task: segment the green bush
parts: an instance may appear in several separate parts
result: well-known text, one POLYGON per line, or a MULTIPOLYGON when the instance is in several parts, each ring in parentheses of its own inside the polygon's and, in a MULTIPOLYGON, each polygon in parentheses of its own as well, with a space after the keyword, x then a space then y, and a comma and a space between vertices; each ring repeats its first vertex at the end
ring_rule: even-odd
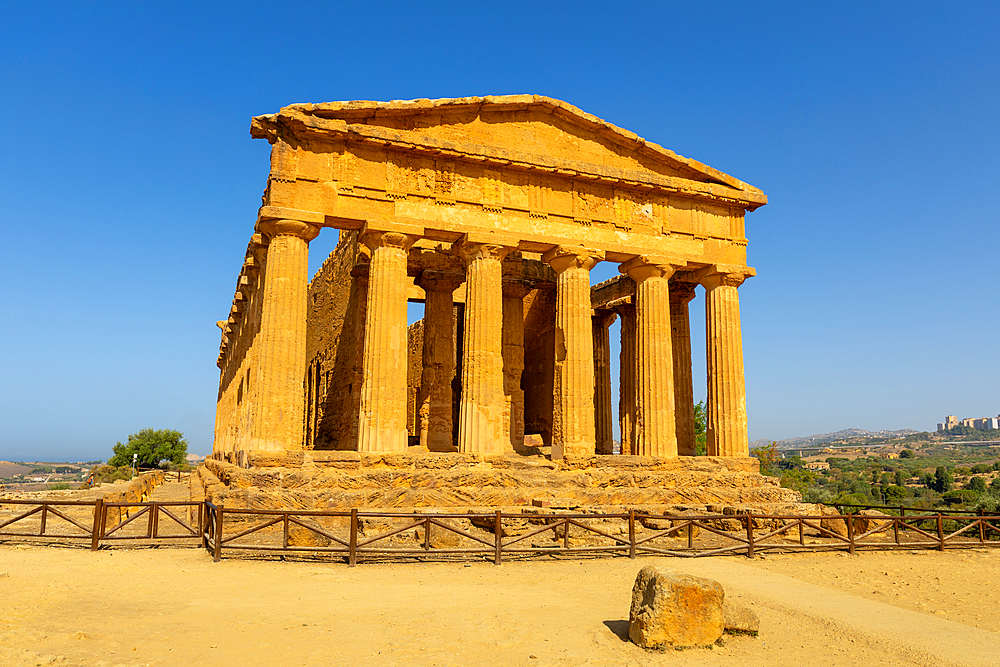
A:
POLYGON ((48 485, 48 490, 68 490, 72 488, 68 482, 59 482, 48 485))
POLYGON ((964 489, 959 490, 954 490, 943 494, 941 498, 942 502, 950 506, 968 503, 975 503, 979 495, 972 491, 964 489))
POLYGON ((971 479, 967 485, 967 489, 972 491, 978 494, 987 491, 987 486, 985 478, 978 476, 971 479))

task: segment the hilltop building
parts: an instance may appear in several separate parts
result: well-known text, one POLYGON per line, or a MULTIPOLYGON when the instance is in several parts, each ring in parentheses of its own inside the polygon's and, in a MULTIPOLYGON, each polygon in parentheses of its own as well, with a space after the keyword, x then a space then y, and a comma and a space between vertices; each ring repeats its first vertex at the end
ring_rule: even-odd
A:
POLYGON ((937 423, 937 431, 941 432, 957 426, 966 426, 980 430, 996 430, 1000 429, 1000 415, 995 418, 968 418, 960 420, 954 415, 948 415, 944 423, 937 423))

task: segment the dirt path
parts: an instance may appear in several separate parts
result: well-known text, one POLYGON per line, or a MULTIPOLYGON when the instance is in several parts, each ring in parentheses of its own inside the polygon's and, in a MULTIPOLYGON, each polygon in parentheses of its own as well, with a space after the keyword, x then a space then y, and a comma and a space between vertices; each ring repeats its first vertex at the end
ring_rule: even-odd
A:
MULTIPOLYGON (((0 664, 5 665, 381 665, 593 665, 684 665, 801 667, 805 665, 972 665, 1000 663, 1000 634, 865 597, 844 589, 813 583, 815 568, 803 566, 800 585, 794 577, 798 563, 777 557, 760 562, 743 559, 610 559, 458 564, 413 563, 351 567, 330 563, 230 560, 215 564, 198 549, 89 550, 52 547, 21 547, 0 544, 0 664), (730 637, 722 648, 651 654, 623 641, 632 583, 639 568, 648 562, 721 580, 729 595, 752 604, 762 619, 760 638, 730 637)), ((929 555, 896 555, 899 571, 913 580, 937 576, 948 582, 948 562, 929 555)), ((853 582, 879 578, 869 555, 831 562, 853 582)), ((967 574, 991 585, 1000 554, 969 560, 967 574)), ((937 604, 950 593, 944 588, 932 600, 937 604)), ((978 586, 967 580, 954 586, 978 586)))

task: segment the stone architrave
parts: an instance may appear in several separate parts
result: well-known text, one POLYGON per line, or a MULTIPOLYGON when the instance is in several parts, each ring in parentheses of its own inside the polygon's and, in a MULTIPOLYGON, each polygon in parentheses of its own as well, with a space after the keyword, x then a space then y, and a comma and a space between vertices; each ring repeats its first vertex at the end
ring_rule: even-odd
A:
POLYGON ((280 219, 266 219, 258 222, 258 231, 269 237, 264 267, 260 328, 255 346, 257 358, 250 439, 249 449, 266 451, 301 450, 304 445, 304 400, 302 384, 306 368, 305 348, 308 259, 308 244, 321 231, 318 227, 301 221, 280 219))
POLYGON ((492 454, 503 453, 507 448, 503 438, 504 386, 502 347, 502 259, 513 247, 489 242, 476 242, 465 238, 455 243, 454 250, 466 266, 466 296, 459 415, 458 452, 492 454))
POLYGON ((455 344, 453 314, 453 292, 463 281, 465 276, 424 270, 416 282, 425 292, 425 306, 423 322, 422 372, 420 390, 420 444, 432 451, 456 451, 453 440, 453 389, 452 384, 455 374, 455 344))
POLYGON ((397 231, 369 230, 362 234, 362 241, 371 249, 365 328, 362 387, 358 429, 358 450, 366 452, 392 452, 405 451, 407 447, 407 282, 406 277, 407 251, 418 237, 397 231))
POLYGON ((700 280, 706 291, 706 346, 708 390, 707 429, 707 452, 709 456, 749 457, 749 446, 739 300, 737 289, 747 278, 755 275, 755 270, 746 266, 733 267, 717 265, 704 272, 700 280))
POLYGON ((542 258, 556 271, 555 406, 553 418, 552 458, 593 455, 595 451, 594 362, 592 310, 590 296, 590 270, 605 257, 601 251, 573 247, 559 246, 545 253, 542 258))
POLYGON ((596 453, 602 455, 613 455, 613 416, 611 400, 611 362, 609 328, 618 316, 614 311, 600 310, 595 312, 593 319, 593 334, 595 377, 594 399, 595 403, 595 423, 596 453))
POLYGON ((696 456, 696 441, 690 333, 689 318, 689 304, 695 295, 695 284, 677 281, 670 281, 670 299, 674 384, 676 431, 679 456, 696 456))
POLYGON ((522 376, 524 369, 524 318, 523 299, 531 289, 531 285, 511 282, 503 282, 503 299, 502 348, 505 404, 504 411, 504 430, 510 451, 516 451, 523 447, 525 431, 524 404, 524 391, 522 385, 522 376))
POLYGON ((636 415, 632 453, 639 456, 666 457, 678 456, 674 410, 673 360, 669 291, 669 279, 685 262, 678 260, 646 256, 639 256, 620 265, 619 270, 633 279, 636 285, 634 304, 636 316, 636 352, 637 368, 636 415))
POLYGON ((614 309, 621 319, 620 335, 619 398, 620 454, 632 456, 635 452, 633 448, 636 411, 636 376, 637 370, 636 351, 636 328, 635 307, 630 303, 618 303, 614 309))

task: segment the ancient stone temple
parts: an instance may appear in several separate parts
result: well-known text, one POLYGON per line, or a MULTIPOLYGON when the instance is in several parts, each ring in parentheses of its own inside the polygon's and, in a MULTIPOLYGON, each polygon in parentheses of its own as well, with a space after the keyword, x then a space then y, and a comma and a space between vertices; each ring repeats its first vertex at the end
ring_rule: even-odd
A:
POLYGON ((683 157, 556 99, 524 95, 434 100, 297 104, 252 120, 252 135, 272 144, 270 174, 222 337, 214 459, 246 468, 292 461, 368 460, 367 455, 457 453, 468 457, 539 456, 555 463, 584 459, 648 461, 703 459, 702 464, 757 469, 748 448, 738 288, 755 270, 746 265, 745 213, 767 203, 763 192, 699 162, 683 157), (699 285, 705 290, 708 372, 708 457, 696 457, 688 304, 699 285), (621 318, 620 455, 613 454, 609 325, 621 318), (310 282, 307 272, 309 243, 325 228, 340 229, 339 244, 310 282), (589 271, 600 262, 616 263, 621 275, 592 287, 589 271), (424 319, 408 328, 407 302, 423 302, 424 319))

